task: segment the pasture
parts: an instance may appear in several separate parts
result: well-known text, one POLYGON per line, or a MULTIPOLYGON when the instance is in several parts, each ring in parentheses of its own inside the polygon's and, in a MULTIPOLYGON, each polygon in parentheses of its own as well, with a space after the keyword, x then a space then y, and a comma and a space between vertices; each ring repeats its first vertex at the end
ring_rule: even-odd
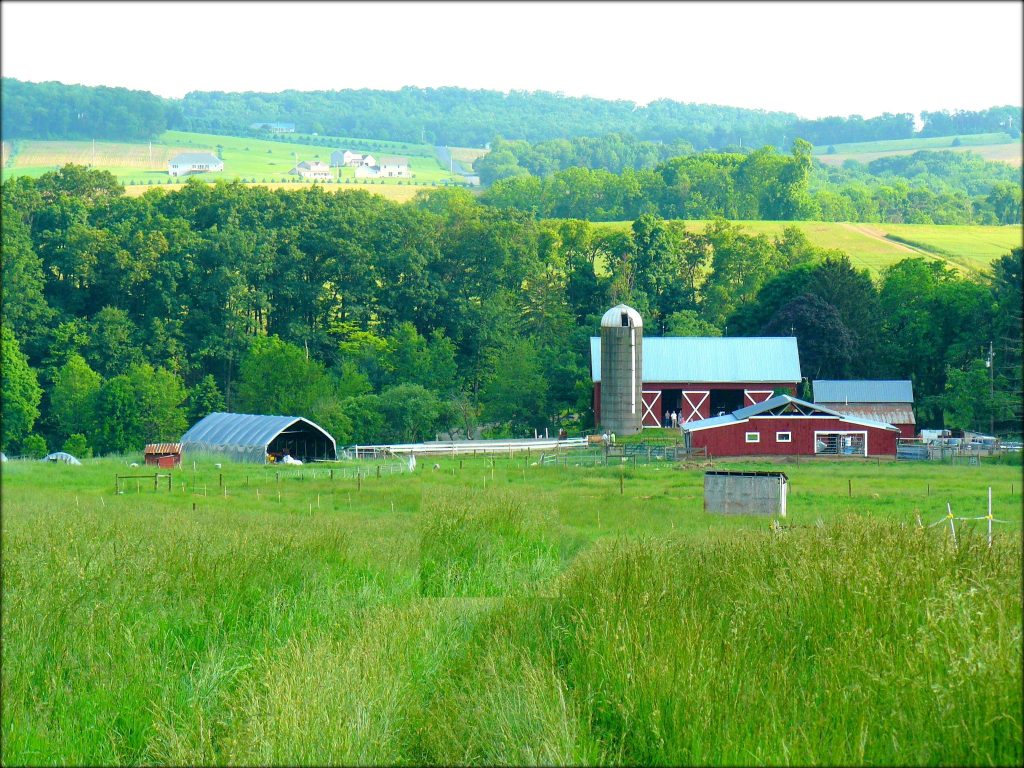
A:
POLYGON ((702 511, 702 468, 535 466, 536 456, 423 459, 413 474, 331 479, 328 468, 198 464, 173 471, 172 491, 140 479, 115 494, 114 474, 153 472, 124 466, 133 458, 89 460, 81 467, 17 461, 3 465, 3 764, 227 763, 232 764, 420 763, 447 764, 1019 764, 1021 760, 1021 467, 914 464, 868 461, 728 464, 734 468, 785 470, 790 478, 790 514, 779 527, 765 518, 721 517, 702 511), (945 526, 918 528, 943 519, 947 500, 959 516, 983 515, 990 485, 999 524, 991 550, 979 524, 960 523, 955 547, 945 526))
MULTIPOLYGON (((935 225, 801 221, 734 221, 747 235, 764 235, 770 238, 781 237, 785 227, 796 226, 804 233, 812 245, 820 248, 842 250, 856 267, 867 269, 874 274, 905 258, 916 255, 939 260, 956 270, 972 273, 984 271, 992 261, 1010 252, 1011 248, 1024 246, 1024 233, 1019 226, 935 225)), ((686 220, 685 225, 689 231, 702 231, 711 222, 698 220, 686 220)), ((597 228, 629 229, 631 222, 593 223, 597 228)))
POLYGON ((923 150, 971 151, 987 160, 1020 166, 1022 162, 1022 144, 1020 139, 1014 139, 1004 132, 971 135, 919 138, 838 144, 834 144, 835 153, 828 154, 829 145, 815 146, 812 151, 815 158, 826 164, 841 165, 847 158, 866 164, 878 158, 908 154, 923 150), (959 146, 952 145, 959 138, 959 146))
MULTIPOLYGON (((169 159, 180 152, 208 152, 221 155, 226 170, 202 178, 222 178, 264 183, 287 183, 296 177, 287 174, 297 161, 318 160, 329 163, 331 151, 349 148, 372 152, 375 156, 398 155, 408 157, 414 179, 381 179, 367 180, 378 185, 432 184, 454 179, 447 169, 440 166, 431 146, 344 138, 300 137, 288 142, 177 131, 167 131, 151 143, 136 143, 20 140, 16 142, 9 166, 4 163, 3 176, 27 175, 37 177, 71 162, 111 172, 120 182, 130 187, 169 183, 167 164, 169 159), (328 147, 312 141, 331 141, 328 147)), ((335 180, 356 183, 354 168, 335 169, 335 180)))

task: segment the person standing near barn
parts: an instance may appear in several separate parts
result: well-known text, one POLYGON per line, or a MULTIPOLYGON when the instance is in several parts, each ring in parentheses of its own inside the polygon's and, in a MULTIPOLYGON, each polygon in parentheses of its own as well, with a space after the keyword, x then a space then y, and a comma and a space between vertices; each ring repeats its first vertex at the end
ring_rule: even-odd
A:
POLYGON ((678 425, 678 413, 674 409, 671 413, 671 427, 675 429, 678 425))

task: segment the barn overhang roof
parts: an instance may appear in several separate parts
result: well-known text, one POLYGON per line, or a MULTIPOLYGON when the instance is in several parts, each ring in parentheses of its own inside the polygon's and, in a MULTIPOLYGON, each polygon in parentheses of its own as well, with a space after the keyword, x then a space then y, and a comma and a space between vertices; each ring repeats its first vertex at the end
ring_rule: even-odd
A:
POLYGON ((900 431, 898 427, 885 422, 851 416, 821 405, 812 403, 787 395, 778 395, 765 401, 736 410, 729 414, 686 423, 682 428, 684 432, 692 432, 746 422, 752 419, 774 417, 805 418, 828 418, 837 419, 849 424, 896 432, 900 431))
MULTIPOLYGON (((797 341, 795 337, 645 337, 642 342, 642 380, 648 382, 722 383, 799 383, 801 379, 797 341)), ((590 337, 592 381, 596 383, 601 382, 601 337, 590 337)))

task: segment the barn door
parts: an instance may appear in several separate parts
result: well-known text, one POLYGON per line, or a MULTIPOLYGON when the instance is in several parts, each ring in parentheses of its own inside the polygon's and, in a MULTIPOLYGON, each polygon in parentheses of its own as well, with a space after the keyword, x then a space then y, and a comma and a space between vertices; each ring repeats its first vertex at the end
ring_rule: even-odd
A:
POLYGON ((756 390, 750 389, 744 391, 746 401, 745 405, 752 405, 760 403, 770 399, 774 396, 774 390, 756 390))
POLYGON ((682 406, 680 414, 682 423, 702 420, 704 417, 701 412, 701 406, 708 400, 710 392, 706 390, 696 391, 690 391, 682 390, 682 406))
POLYGON ((661 427, 660 414, 660 408, 661 390, 656 391, 642 391, 643 410, 642 423, 643 427, 661 427))

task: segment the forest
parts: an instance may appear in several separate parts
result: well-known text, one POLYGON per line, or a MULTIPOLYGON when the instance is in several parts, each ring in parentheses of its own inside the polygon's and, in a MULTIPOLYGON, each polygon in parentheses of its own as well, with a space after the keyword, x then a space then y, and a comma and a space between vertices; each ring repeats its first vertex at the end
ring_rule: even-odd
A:
POLYGON ((650 167, 643 167, 657 156, 646 145, 625 143, 619 136, 591 142, 552 142, 531 146, 523 142, 496 142, 491 152, 474 163, 483 181, 491 184, 480 199, 489 205, 526 211, 537 217, 579 218, 595 221, 619 221, 650 213, 666 218, 766 220, 807 220, 937 224, 1021 224, 1020 170, 1003 163, 988 162, 968 152, 922 151, 906 156, 877 159, 865 165, 852 160, 839 167, 825 166, 811 156, 811 144, 797 138, 789 155, 768 146, 748 152, 705 152, 669 157, 650 167), (612 167, 623 167, 620 172, 577 165, 589 158, 612 167))
POLYGON ((680 222, 643 212, 625 231, 603 230, 581 219, 538 218, 517 209, 484 204, 464 189, 430 189, 404 205, 364 192, 285 191, 193 180, 177 191, 154 189, 130 198, 109 173, 69 165, 39 178, 8 179, 3 184, 3 449, 28 455, 59 448, 86 455, 136 451, 147 441, 177 439, 193 421, 214 410, 305 415, 322 425, 342 444, 428 439, 444 432, 522 435, 561 425, 576 433, 593 425, 587 342, 610 303, 627 301, 643 313, 647 333, 677 335, 796 335, 805 378, 912 378, 920 426, 1019 428, 1021 396, 1021 249, 1000 258, 980 281, 916 257, 897 263, 876 279, 854 268, 842 252, 817 250, 795 227, 774 238, 747 235, 723 219, 688 233, 680 222), (991 380, 984 360, 993 339, 996 363, 991 380))
POLYGON ((291 122, 298 132, 440 145, 482 147, 499 137, 535 142, 624 133, 641 141, 671 145, 683 141, 695 149, 772 146, 786 148, 798 137, 819 145, 923 136, 1004 132, 1020 137, 1021 106, 1003 106, 977 111, 962 110, 921 113, 921 130, 915 134, 914 114, 887 114, 865 119, 858 115, 807 120, 790 113, 661 100, 645 105, 543 92, 404 87, 396 91, 353 89, 267 93, 190 92, 182 99, 163 99, 147 92, 54 83, 34 83, 2 78, 2 117, 4 138, 150 140, 166 129, 234 135, 248 135, 251 124, 263 122, 291 122))

